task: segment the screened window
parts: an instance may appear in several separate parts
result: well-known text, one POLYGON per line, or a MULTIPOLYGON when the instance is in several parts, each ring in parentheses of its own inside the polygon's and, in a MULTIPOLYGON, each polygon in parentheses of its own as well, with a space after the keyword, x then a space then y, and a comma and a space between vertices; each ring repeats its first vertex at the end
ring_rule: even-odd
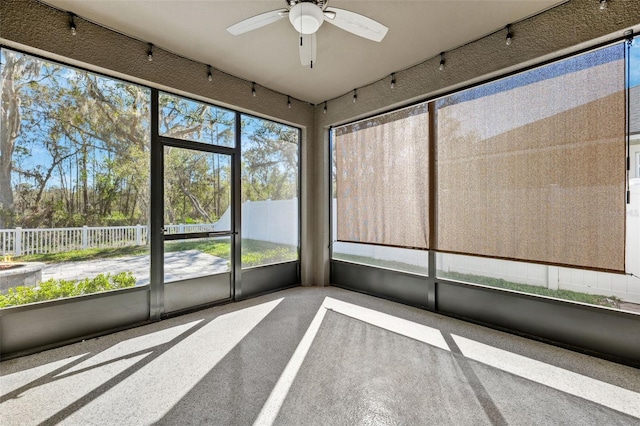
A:
POLYGON ((625 159, 625 65, 623 44, 618 44, 455 94, 437 101, 437 179, 438 219, 437 250, 442 251, 620 272, 625 270, 625 196, 626 182, 625 159))
POLYGON ((149 210, 150 91, 145 88, 2 48, 0 52, 1 64, 2 106, 0 150, 0 247, 2 258, 0 265, 0 308, 146 284, 149 280, 148 220, 149 210))
POLYGON ((243 115, 242 119, 241 150, 242 238, 242 268, 252 267, 297 260, 299 241, 299 129, 267 120, 243 115))
POLYGON ((372 244, 414 249, 427 249, 429 245, 428 213, 429 209, 428 186, 428 147, 429 131, 427 104, 422 104, 338 128, 334 132, 336 175, 337 240, 343 242, 372 244))
POLYGON ((235 113, 218 107, 165 93, 160 93, 160 108, 159 115, 160 135, 180 139, 227 147, 235 147, 234 133, 235 127, 235 113))

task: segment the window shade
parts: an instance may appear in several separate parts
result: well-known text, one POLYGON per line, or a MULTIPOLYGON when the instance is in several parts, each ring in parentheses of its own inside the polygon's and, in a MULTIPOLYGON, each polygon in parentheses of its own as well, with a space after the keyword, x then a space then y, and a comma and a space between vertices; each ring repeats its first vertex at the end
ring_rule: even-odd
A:
POLYGON ((617 272, 623 272, 625 264, 625 120, 624 53, 622 45, 617 45, 549 65, 493 83, 455 94, 437 102, 437 204, 438 218, 437 249, 441 251, 545 263, 617 272))
POLYGON ((428 217, 428 115, 426 103, 337 128, 334 135, 336 174, 337 233, 338 241, 374 244, 410 248, 427 249, 429 240, 428 217))

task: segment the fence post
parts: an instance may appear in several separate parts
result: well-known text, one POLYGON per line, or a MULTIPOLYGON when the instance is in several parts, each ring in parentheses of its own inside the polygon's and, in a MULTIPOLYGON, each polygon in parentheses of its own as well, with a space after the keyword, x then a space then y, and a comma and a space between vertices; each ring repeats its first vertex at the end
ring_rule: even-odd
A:
POLYGON ((137 226, 136 224, 136 245, 140 246, 141 244, 142 246, 142 226, 138 224, 137 226))
POLYGON ((21 249, 22 241, 22 228, 20 227, 16 227, 14 239, 14 256, 20 256, 22 253, 22 247, 21 249))
POLYGON ((551 290, 558 290, 559 288, 559 268, 555 266, 547 266, 547 288, 551 290))
POLYGON ((88 228, 87 226, 83 226, 82 231, 82 249, 87 249, 88 247, 88 228))
POLYGON ((179 233, 183 233, 185 232, 184 228, 184 224, 180 223, 182 224, 179 224, 179 233))

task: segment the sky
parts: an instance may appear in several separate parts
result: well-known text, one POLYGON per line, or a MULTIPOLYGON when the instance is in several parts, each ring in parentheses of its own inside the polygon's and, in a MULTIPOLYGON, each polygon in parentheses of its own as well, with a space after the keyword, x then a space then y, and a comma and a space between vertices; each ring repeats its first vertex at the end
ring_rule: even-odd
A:
POLYGON ((631 87, 635 86, 640 85, 640 38, 636 38, 633 43, 630 50, 630 85, 631 87))

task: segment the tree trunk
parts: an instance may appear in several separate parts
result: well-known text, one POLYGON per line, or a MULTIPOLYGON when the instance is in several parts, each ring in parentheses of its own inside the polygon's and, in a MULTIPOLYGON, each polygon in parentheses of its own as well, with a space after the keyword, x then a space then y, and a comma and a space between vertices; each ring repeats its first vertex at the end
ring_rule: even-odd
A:
POLYGON ((2 91, 1 107, 2 115, 1 119, 3 124, 0 128, 0 229, 10 226, 14 208, 14 203, 12 181, 12 159, 16 139, 20 136, 21 117, 19 93, 16 89, 15 80, 21 73, 24 68, 22 58, 18 59, 12 54, 7 53, 2 71, 1 83, 2 91))

